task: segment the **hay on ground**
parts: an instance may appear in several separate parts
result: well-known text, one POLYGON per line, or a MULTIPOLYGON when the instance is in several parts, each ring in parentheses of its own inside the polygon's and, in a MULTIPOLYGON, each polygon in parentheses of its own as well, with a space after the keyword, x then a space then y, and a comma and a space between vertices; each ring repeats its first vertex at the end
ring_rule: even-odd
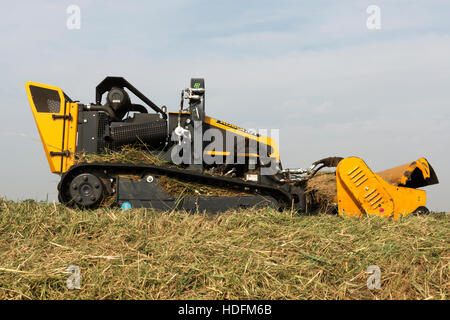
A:
POLYGON ((321 210, 326 210, 326 209, 334 206, 335 198, 337 195, 336 177, 335 172, 323 172, 317 174, 307 182, 305 191, 311 200, 313 207, 316 207, 321 210))
POLYGON ((90 299, 196 300, 213 299, 224 300, 371 299, 435 299, 450 300, 450 256, 448 231, 450 226, 450 214, 410 215, 395 221, 374 216, 352 219, 332 215, 300 216, 293 212, 267 209, 238 210, 219 215, 187 214, 183 212, 158 212, 152 209, 138 209, 123 211, 117 208, 79 211, 56 204, 39 203, 32 201, 16 203, 0 199, 0 299, 41 299, 45 300, 90 299), (65 271, 73 264, 81 269, 81 289, 67 289, 67 280, 71 275, 65 271), (380 268, 381 289, 369 290, 367 282, 371 276, 366 269, 374 264, 380 268))

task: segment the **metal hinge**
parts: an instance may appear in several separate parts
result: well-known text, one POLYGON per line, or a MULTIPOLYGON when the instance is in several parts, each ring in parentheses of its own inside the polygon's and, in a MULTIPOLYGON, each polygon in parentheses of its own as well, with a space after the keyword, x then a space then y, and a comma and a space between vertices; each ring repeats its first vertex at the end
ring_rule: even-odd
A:
POLYGON ((70 151, 66 150, 62 151, 64 152, 55 152, 51 151, 50 154, 50 156, 64 156, 69 157, 70 155, 70 151))
POLYGON ((55 115, 53 114, 52 116, 53 120, 60 119, 68 120, 72 120, 71 114, 67 115, 55 115))

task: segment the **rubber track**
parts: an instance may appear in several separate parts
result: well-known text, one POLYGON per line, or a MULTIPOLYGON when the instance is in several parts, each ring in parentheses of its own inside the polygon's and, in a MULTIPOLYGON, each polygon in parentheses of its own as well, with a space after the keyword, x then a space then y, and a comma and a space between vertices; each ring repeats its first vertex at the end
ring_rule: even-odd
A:
POLYGON ((290 188, 289 184, 282 184, 279 186, 246 181, 241 180, 237 178, 233 178, 200 173, 191 170, 172 168, 147 164, 132 164, 101 162, 96 162, 92 163, 82 163, 73 166, 66 172, 62 176, 58 188, 61 202, 67 203, 71 200, 67 194, 71 180, 76 176, 83 173, 93 173, 103 175, 110 179, 120 174, 134 174, 141 175, 148 174, 166 176, 188 182, 192 182, 221 187, 248 192, 257 192, 257 193, 271 196, 284 205, 290 206, 294 197, 289 193, 290 188))

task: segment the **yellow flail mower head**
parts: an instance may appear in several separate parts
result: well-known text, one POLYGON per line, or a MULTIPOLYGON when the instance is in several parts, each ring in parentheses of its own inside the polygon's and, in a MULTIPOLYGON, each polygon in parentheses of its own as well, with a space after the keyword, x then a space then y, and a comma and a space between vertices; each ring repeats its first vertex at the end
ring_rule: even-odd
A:
POLYGON ((383 217, 393 217, 396 221, 400 216, 405 216, 411 213, 424 213, 428 211, 426 207, 426 192, 417 188, 439 183, 437 177, 432 167, 425 158, 421 158, 413 162, 377 173, 374 173, 365 163, 362 159, 355 157, 350 157, 344 159, 339 162, 336 169, 337 199, 338 211, 341 216, 355 216, 360 217, 365 214, 370 215, 377 215, 383 217))

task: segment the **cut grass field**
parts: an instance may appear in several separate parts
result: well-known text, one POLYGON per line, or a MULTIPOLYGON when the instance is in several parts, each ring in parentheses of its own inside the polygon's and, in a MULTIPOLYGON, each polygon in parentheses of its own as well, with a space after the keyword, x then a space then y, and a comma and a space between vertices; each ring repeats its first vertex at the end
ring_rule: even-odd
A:
POLYGON ((290 212, 279 212, 271 210, 243 210, 215 216, 198 214, 192 215, 180 212, 160 213, 144 209, 138 210, 100 209, 93 211, 76 211, 57 204, 46 204, 29 201, 17 203, 0 199, 0 299, 446 299, 450 298, 449 265, 450 253, 449 233, 450 219, 448 214, 411 215, 398 221, 371 217, 360 219, 346 219, 332 215, 298 216, 290 212), (65 272, 69 265, 77 265, 81 271, 81 289, 68 290, 66 281, 70 275, 65 272), (366 284, 368 278, 367 267, 377 265, 381 271, 381 289, 369 290, 366 284))

